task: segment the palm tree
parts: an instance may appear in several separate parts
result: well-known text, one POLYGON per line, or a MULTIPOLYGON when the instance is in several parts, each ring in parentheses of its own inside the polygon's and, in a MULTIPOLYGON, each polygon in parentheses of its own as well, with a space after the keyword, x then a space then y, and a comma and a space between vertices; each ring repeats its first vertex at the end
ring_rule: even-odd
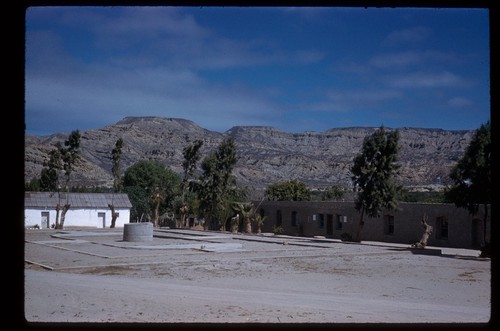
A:
POLYGON ((238 213, 233 217, 231 219, 231 225, 230 223, 231 228, 231 232, 234 233, 238 232, 239 222, 240 215, 238 213))
POLYGON ((262 226, 265 221, 267 218, 267 216, 263 216, 259 214, 258 214, 254 216, 254 221, 256 225, 256 232, 257 234, 261 234, 262 230, 262 226))
POLYGON ((251 220, 255 213, 255 209, 252 203, 249 203, 237 202, 234 207, 235 211, 236 211, 240 214, 243 219, 244 231, 246 233, 252 233, 252 231, 251 220))

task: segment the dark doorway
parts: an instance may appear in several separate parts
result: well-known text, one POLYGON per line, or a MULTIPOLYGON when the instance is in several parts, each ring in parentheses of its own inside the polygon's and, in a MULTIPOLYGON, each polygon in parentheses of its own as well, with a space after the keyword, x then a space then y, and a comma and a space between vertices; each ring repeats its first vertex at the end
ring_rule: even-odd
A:
POLYGON ((277 210, 276 215, 276 227, 282 226, 282 214, 280 210, 277 210))
POLYGON ((326 235, 329 236, 333 236, 333 214, 327 214, 326 225, 326 235))

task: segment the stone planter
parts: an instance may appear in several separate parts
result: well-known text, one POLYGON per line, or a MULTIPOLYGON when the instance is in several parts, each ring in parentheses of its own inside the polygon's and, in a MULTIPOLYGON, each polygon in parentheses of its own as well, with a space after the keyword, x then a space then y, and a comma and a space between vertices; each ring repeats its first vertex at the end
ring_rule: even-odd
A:
POLYGON ((123 241, 133 242, 152 241, 153 237, 153 224, 149 222, 143 222, 141 223, 128 223, 124 224, 123 241))

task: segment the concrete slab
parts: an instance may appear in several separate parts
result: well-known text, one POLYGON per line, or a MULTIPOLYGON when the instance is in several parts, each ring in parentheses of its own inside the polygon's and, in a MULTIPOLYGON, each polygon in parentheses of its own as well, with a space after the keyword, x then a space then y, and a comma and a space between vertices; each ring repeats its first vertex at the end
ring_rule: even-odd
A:
POLYGON ((111 236, 115 235, 122 236, 123 234, 123 230, 119 231, 95 230, 97 231, 85 230, 77 230, 73 231, 59 231, 55 234, 52 235, 52 237, 71 237, 92 236, 111 236))
POLYGON ((199 246, 201 251, 210 252, 232 252, 243 251, 243 246, 242 244, 234 243, 224 243, 218 244, 210 243, 208 244, 199 246))
POLYGON ((178 244, 152 245, 144 245, 124 246, 114 245, 115 247, 119 247, 129 249, 136 249, 159 250, 180 250, 193 249, 210 252, 220 252, 241 251, 243 247, 242 244, 234 243, 217 243, 202 242, 198 243, 178 244))
POLYGON ((423 255, 440 255, 442 254, 442 250, 441 249, 423 248, 408 248, 408 249, 412 254, 423 255))
POLYGON ((29 242, 39 244, 48 244, 46 245, 55 244, 78 244, 87 243, 89 242, 84 240, 78 239, 71 240, 65 239, 61 239, 59 240, 46 240, 28 241, 29 242))

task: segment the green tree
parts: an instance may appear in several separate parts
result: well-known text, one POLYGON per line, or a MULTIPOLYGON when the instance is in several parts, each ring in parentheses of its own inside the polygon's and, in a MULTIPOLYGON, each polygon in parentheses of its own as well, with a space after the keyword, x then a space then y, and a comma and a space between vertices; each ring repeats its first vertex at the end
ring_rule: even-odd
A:
MULTIPOLYGON (((116 141, 115 146, 112 150, 111 154, 112 164, 112 172, 114 180, 113 185, 113 193, 118 193, 122 191, 123 187, 122 179, 121 174, 121 160, 123 144, 123 140, 124 139, 120 138, 116 141)), ((111 220, 110 228, 114 228, 116 223, 116 219, 118 218, 118 214, 115 210, 114 202, 107 205, 111 210, 112 219, 111 220)))
POLYGON ((153 161, 145 160, 141 160, 132 165, 125 171, 123 183, 125 192, 129 195, 133 207, 131 211, 131 218, 140 221, 145 217, 153 222, 156 228, 159 224, 159 217, 162 212, 173 209, 173 202, 178 194, 178 189, 180 182, 180 178, 176 173, 160 164, 153 161))
POLYGON ((60 143, 55 144, 56 148, 49 151, 49 158, 48 162, 44 164, 44 167, 41 172, 40 179, 40 185, 42 191, 50 192, 54 192, 59 191, 59 171, 63 169, 61 151, 62 147, 60 143))
POLYGON ((58 202, 55 208, 56 209, 55 226, 56 230, 60 228, 59 219, 60 218, 61 200, 59 182, 59 171, 63 168, 61 152, 62 146, 60 143, 56 143, 56 148, 49 151, 49 158, 48 162, 44 164, 44 168, 41 170, 40 181, 40 186, 42 191, 57 192, 58 196, 58 202))
POLYGON ((63 229, 64 226, 65 216, 70 207, 70 203, 66 203, 61 207, 61 198, 59 180, 59 172, 64 170, 65 180, 63 190, 68 193, 70 179, 74 169, 75 164, 77 163, 80 157, 80 142, 81 136, 79 131, 76 130, 71 132, 67 139, 64 141, 64 146, 59 142, 55 143, 55 148, 49 151, 49 159, 42 170, 40 177, 40 189, 43 191, 57 192, 58 196, 58 202, 56 206, 56 210, 55 229, 63 229))
POLYGON ((484 208, 483 225, 483 240, 484 246, 488 246, 486 239, 486 228, 488 213, 488 206, 491 205, 492 193, 491 170, 491 126, 489 120, 486 124, 482 124, 473 137, 463 156, 454 167, 450 173, 450 177, 453 181, 453 186, 445 191, 446 198, 454 203, 458 207, 467 209, 471 215, 476 214, 481 206, 484 208))
POLYGON ((58 189, 58 173, 57 169, 44 167, 41 171, 39 183, 40 183, 40 191, 51 192, 56 192, 58 189))
POLYGON ((254 220, 256 227, 256 233, 259 234, 262 232, 262 227, 264 223, 267 219, 267 216, 262 215, 260 214, 256 214, 254 218, 254 220))
POLYGON ((220 231, 224 228, 226 219, 229 212, 229 202, 233 200, 236 192, 236 185, 234 176, 232 174, 233 169, 237 161, 236 146, 233 139, 229 138, 220 143, 217 150, 211 153, 204 158, 201 165, 202 170, 202 174, 199 181, 196 186, 196 192, 200 202, 199 207, 200 211, 205 218, 205 229, 209 226, 214 227, 218 227, 220 231))
POLYGON ((41 191, 41 187, 40 178, 34 177, 29 182, 25 182, 25 191, 33 191, 38 192, 36 191, 41 191))
POLYGON ((302 181, 295 180, 288 181, 272 184, 267 187, 265 195, 267 200, 276 201, 307 201, 311 200, 311 192, 309 188, 302 181))
POLYGON ((68 138, 64 143, 65 148, 60 148, 61 155, 63 163, 63 169, 66 177, 65 184, 65 191, 68 191, 70 177, 73 172, 75 164, 77 163, 80 157, 80 146, 81 136, 80 131, 76 130, 71 132, 68 138))
POLYGON ((399 143, 399 132, 396 130, 392 132, 386 132, 384 128, 380 126, 372 135, 365 137, 361 151, 354 159, 353 165, 351 169, 352 179, 357 195, 355 201, 355 206, 356 210, 360 211, 360 221, 354 241, 361 241, 361 231, 364 225, 364 217, 365 213, 370 217, 379 217, 383 209, 392 210, 396 210, 398 205, 398 198, 403 188, 394 181, 400 167, 398 163, 399 143))
POLYGON ((187 203, 186 195, 189 188, 189 179, 192 177, 197 164, 200 159, 200 149, 203 144, 203 140, 196 140, 193 144, 186 146, 183 150, 184 160, 182 164, 183 170, 183 178, 181 184, 181 205, 179 209, 180 214, 181 218, 180 222, 181 226, 187 227, 186 216, 190 209, 192 208, 190 203, 187 203))
MULTIPOLYGON (((63 167, 64 173, 66 178, 64 187, 64 191, 68 192, 69 188, 70 177, 73 172, 75 164, 77 163, 80 158, 80 145, 81 135, 78 130, 73 130, 70 134, 67 140, 65 140, 64 145, 66 147, 59 147, 60 153, 62 160, 63 167)), ((56 216, 56 228, 62 229, 64 228, 65 216, 70 207, 70 203, 67 203, 62 207, 60 223, 58 228, 57 225, 57 213, 56 216)), ((56 208, 59 209, 60 207, 60 202, 56 208)))
POLYGON ((116 141, 115 146, 112 150, 111 154, 112 164, 112 174, 114 179, 113 186, 113 191, 118 193, 122 191, 123 187, 122 179, 121 174, 121 162, 122 150, 124 143, 122 138, 120 138, 116 141))
POLYGON ((321 201, 325 201, 338 200, 342 199, 347 191, 345 187, 337 185, 333 185, 321 193, 321 201))

